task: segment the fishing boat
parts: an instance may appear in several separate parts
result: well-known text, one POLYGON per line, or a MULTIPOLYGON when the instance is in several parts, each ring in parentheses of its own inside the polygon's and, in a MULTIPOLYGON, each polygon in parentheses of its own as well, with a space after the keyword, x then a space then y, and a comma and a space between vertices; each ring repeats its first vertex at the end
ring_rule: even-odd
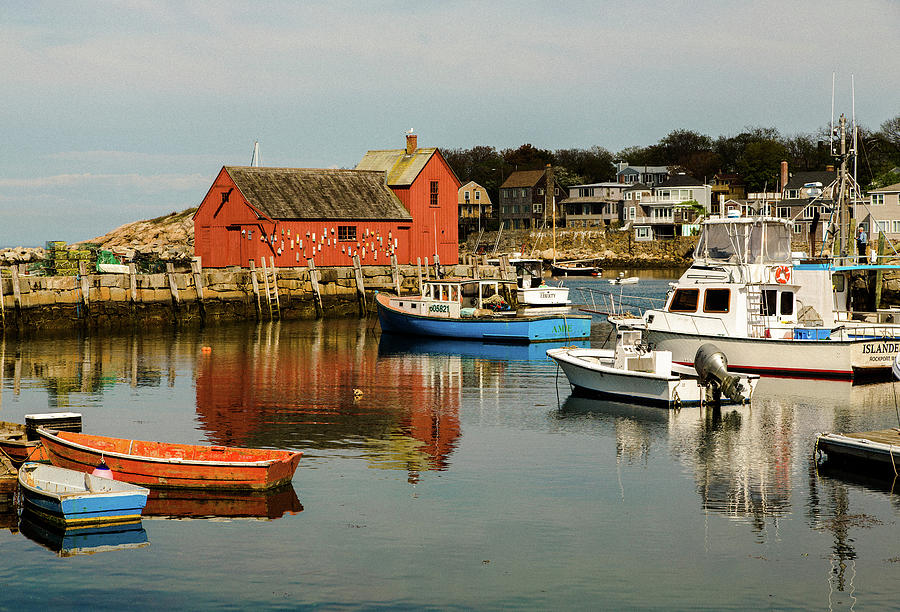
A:
POLYGON ((66 525, 93 525, 139 521, 149 493, 148 489, 132 484, 77 471, 44 464, 28 462, 19 468, 18 479, 24 505, 32 511, 52 523, 66 525))
POLYGON ((140 520, 135 522, 71 527, 56 525, 47 521, 27 508, 22 514, 18 526, 22 534, 61 557, 92 554, 117 550, 143 548, 150 545, 148 536, 140 520))
POLYGON ((713 341, 729 358, 729 367, 736 371, 787 377, 851 379, 889 375, 892 359, 900 350, 900 325, 865 321, 850 309, 850 273, 872 266, 796 258, 791 251, 792 221, 764 216, 744 216, 732 213, 725 217, 713 217, 704 221, 692 264, 670 290, 663 308, 646 310, 640 319, 627 321, 609 318, 616 325, 645 329, 645 340, 655 349, 671 351, 676 364, 689 365, 699 347, 713 341))
POLYGON ((519 258, 511 258, 508 262, 516 269, 516 298, 518 305, 526 307, 551 307, 566 306, 570 304, 568 287, 549 285, 543 277, 543 261, 539 259, 519 258))
POLYGON ((599 264, 599 261, 595 259, 585 259, 581 260, 573 260, 560 262, 554 261, 551 265, 551 269, 554 276, 598 276, 602 273, 602 269, 599 264))
POLYGON ((557 363, 577 392, 600 398, 672 408, 708 403, 741 404, 749 402, 759 377, 754 375, 739 376, 729 373, 725 356, 711 344, 706 345, 696 354, 694 367, 673 364, 671 351, 650 350, 640 342, 640 331, 620 330, 617 334, 616 349, 602 349, 562 347, 548 350, 546 355, 557 363))
POLYGON ((620 272, 618 276, 612 279, 608 279, 610 284, 620 285, 637 284, 639 281, 639 277, 633 276, 626 277, 624 272, 620 272))
POLYGON ((290 483, 303 453, 296 451, 179 444, 136 440, 42 429, 37 431, 53 465, 89 472, 103 459, 117 479, 150 487, 218 489, 269 489, 290 483))
POLYGON ((382 331, 409 335, 442 337, 511 343, 522 343, 582 339, 590 337, 591 316, 571 313, 568 309, 546 313, 527 313, 514 311, 502 297, 501 287, 507 280, 447 278, 424 281, 421 295, 400 297, 382 293, 375 295, 382 331))

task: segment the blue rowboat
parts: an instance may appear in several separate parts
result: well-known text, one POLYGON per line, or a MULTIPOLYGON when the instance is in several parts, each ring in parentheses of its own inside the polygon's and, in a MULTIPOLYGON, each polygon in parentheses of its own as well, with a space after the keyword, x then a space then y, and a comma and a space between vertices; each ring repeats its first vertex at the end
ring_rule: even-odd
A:
POLYGON ((25 507, 49 522, 66 527, 130 522, 139 521, 149 493, 148 489, 132 484, 54 466, 29 462, 20 467, 18 478, 23 501, 25 507))
POLYGON ((382 331, 402 334, 476 340, 506 343, 521 343, 582 340, 590 337, 591 319, 589 315, 575 314, 568 308, 529 309, 521 312, 512 311, 502 298, 500 286, 504 281, 485 279, 439 279, 424 282, 422 296, 406 296, 400 297, 379 293, 376 300, 382 331))

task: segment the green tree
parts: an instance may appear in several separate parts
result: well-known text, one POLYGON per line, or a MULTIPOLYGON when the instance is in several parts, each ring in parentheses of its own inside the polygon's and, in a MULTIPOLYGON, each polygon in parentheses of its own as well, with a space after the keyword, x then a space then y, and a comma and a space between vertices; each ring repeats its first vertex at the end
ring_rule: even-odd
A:
POLYGON ((743 178, 749 191, 777 190, 780 176, 780 162, 786 158, 787 151, 784 145, 779 141, 766 139, 749 142, 736 162, 736 170, 743 178))

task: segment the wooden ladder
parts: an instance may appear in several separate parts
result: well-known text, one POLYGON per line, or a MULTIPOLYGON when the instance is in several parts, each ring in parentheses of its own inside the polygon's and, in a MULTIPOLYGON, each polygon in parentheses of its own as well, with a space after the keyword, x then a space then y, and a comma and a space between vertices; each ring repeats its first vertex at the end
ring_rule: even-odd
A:
POLYGON ((747 284, 747 308, 748 336, 752 338, 762 338, 765 334, 765 323, 763 320, 762 305, 762 293, 760 284, 747 284))
POLYGON ((276 269, 274 265, 274 257, 270 257, 268 268, 266 265, 266 258, 262 256, 261 260, 264 284, 264 288, 270 316, 270 320, 280 319, 280 300, 278 290, 276 269))

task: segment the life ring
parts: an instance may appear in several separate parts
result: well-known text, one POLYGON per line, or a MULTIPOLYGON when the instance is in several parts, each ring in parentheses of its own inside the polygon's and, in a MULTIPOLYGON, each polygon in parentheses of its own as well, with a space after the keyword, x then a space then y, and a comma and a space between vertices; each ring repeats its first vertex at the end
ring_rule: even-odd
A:
POLYGON ((774 269, 774 274, 776 282, 780 284, 786 284, 790 282, 791 276, 791 269, 787 266, 779 266, 774 269))

